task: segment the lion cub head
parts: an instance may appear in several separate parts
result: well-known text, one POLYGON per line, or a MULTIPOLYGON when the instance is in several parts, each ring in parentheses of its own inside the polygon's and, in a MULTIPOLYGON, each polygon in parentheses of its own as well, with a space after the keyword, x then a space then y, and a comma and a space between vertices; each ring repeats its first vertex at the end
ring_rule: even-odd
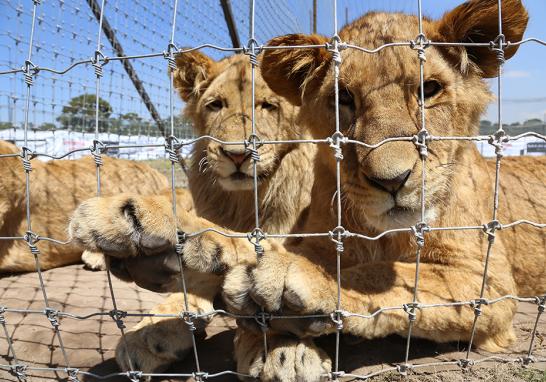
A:
MULTIPOLYGON (((252 116, 254 111, 256 134, 261 141, 280 140, 293 140, 301 137, 301 129, 296 129, 294 123, 298 108, 273 92, 267 85, 256 68, 254 75, 255 85, 255 106, 253 111, 252 104, 252 73, 248 57, 244 55, 235 55, 216 62, 198 51, 180 54, 176 58, 177 68, 174 73, 174 83, 181 97, 186 103, 185 114, 192 119, 199 135, 208 135, 224 142, 246 142, 252 134, 252 116)), ((202 162, 221 186, 228 191, 248 190, 253 188, 253 161, 244 144, 226 144, 207 139, 198 142, 195 149, 202 162)), ((257 149, 261 159, 257 164, 258 181, 263 181, 275 172, 284 156, 295 145, 285 144, 263 145, 257 149)))
MULTIPOLYGON (((483 42, 484 47, 450 47, 435 45, 426 47, 426 62, 424 66, 424 92, 427 130, 434 136, 463 136, 476 135, 479 118, 492 98, 484 79, 497 76, 497 57, 488 45, 499 35, 497 0, 473 0, 459 6, 436 21, 423 19, 423 30, 427 40, 437 42, 483 42)), ((420 80, 418 52, 408 46, 390 46, 372 54, 349 48, 342 51, 339 81, 340 128, 345 137, 374 145, 388 138, 415 136, 421 129, 419 100, 420 80)), ((342 188, 350 204, 368 224, 380 230, 413 225, 420 220, 422 162, 415 144, 410 140, 389 142, 372 149, 351 143, 343 144, 342 188)), ((309 127, 316 138, 330 137, 335 131, 335 105, 332 54, 324 48, 304 49, 281 49, 265 51, 262 64, 262 75, 272 89, 301 108, 300 123, 309 127)), ((369 13, 342 29, 339 35, 343 42, 373 49, 387 43, 415 40, 419 33, 417 17, 398 13, 369 13)), ((433 141, 428 144, 426 205, 430 222, 438 215, 448 192, 460 158, 472 148, 472 143, 456 141, 433 141)), ((520 41, 528 20, 527 13, 519 0, 502 0, 503 33, 507 41, 520 41)), ((273 46, 304 45, 323 45, 329 41, 324 36, 295 34, 278 37, 267 44, 273 46)), ((518 46, 505 48, 505 59, 514 55, 518 46)))

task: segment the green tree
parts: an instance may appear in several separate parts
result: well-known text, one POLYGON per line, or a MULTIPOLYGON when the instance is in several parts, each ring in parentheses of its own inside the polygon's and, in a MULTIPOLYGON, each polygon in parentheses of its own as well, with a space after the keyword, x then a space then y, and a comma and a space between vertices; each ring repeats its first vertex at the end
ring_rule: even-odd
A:
POLYGON ((0 122, 0 130, 9 129, 14 128, 14 125, 10 122, 0 122))
POLYGON ((540 125, 544 122, 540 119, 536 118, 531 118, 533 119, 526 120, 524 123, 524 125, 540 125))
MULTIPOLYGON (((56 120, 61 123, 62 128, 74 130, 82 130, 86 132, 93 132, 95 129, 96 97, 92 94, 82 94, 71 99, 62 109, 62 113, 56 120)), ((105 131, 109 123, 109 118, 112 113, 112 106, 105 100, 99 97, 99 131, 105 131)))
POLYGON ((46 123, 42 123, 38 128, 38 130, 45 131, 49 131, 56 130, 56 128, 57 128, 55 124, 48 122, 44 122, 46 123))

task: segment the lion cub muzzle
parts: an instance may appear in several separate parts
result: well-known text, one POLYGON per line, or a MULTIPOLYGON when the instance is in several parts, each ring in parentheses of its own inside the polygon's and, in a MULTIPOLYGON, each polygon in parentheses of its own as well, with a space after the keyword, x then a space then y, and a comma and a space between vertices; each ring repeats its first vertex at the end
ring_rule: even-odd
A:
POLYGON ((359 157, 360 173, 370 186, 390 194, 394 197, 402 188, 411 186, 409 181, 414 171, 418 157, 415 147, 412 143, 404 142, 389 142, 366 153, 358 153, 359 157))

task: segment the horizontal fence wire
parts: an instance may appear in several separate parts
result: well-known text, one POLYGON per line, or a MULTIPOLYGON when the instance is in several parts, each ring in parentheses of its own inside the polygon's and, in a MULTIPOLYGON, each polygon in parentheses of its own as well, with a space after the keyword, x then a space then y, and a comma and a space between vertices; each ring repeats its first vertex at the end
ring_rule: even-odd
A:
MULTIPOLYGON (((85 376, 101 379, 124 375, 135 381, 149 376, 168 377, 190 377, 201 380, 228 375, 250 377, 231 370, 209 373, 199 359, 198 344, 192 331, 192 344, 195 369, 184 373, 144 373, 129 363, 131 371, 100 375, 72 367, 69 353, 64 347, 60 319, 86 320, 95 317, 110 317, 118 327, 123 342, 126 317, 182 318, 191 328, 194 320, 216 316, 246 319, 264 320, 264 310, 254 315, 239 315, 218 309, 203 313, 190 312, 182 262, 180 280, 185 300, 177 314, 155 314, 119 310, 116 301, 116 294, 108 271, 107 280, 113 305, 111 310, 81 315, 54 309, 49 303, 40 265, 39 242, 47 241, 60 245, 69 245, 68 238, 50 238, 32 230, 32 213, 30 209, 32 161, 37 158, 63 159, 79 152, 91 153, 96 159, 97 196, 101 191, 101 156, 113 149, 163 147, 171 163, 172 212, 176 215, 175 167, 177 159, 173 152, 202 140, 209 140, 228 145, 243 145, 256 151, 259 146, 286 143, 330 145, 336 164, 336 182, 337 226, 326 232, 304 233, 264 232, 261 228, 258 194, 257 156, 253 157, 255 230, 243 233, 230 233, 211 227, 198 232, 186 233, 187 238, 209 233, 248 240, 255 245, 258 262, 262 253, 258 242, 269 239, 327 237, 331 239, 337 254, 337 302, 335 312, 311 315, 285 315, 267 314, 267 320, 318 318, 330 318, 336 325, 336 347, 333 371, 324 377, 333 380, 344 378, 368 379, 391 371, 406 375, 409 371, 429 367, 448 365, 464 368, 483 363, 515 363, 526 365, 535 362, 546 362, 546 358, 533 356, 533 346, 538 324, 545 307, 546 295, 530 296, 505 295, 494 299, 485 299, 484 294, 487 283, 488 262, 494 245, 491 240, 485 257, 481 293, 473 300, 444 303, 428 303, 419 301, 420 251, 426 245, 425 234, 437 231, 481 231, 491 239, 500 230, 525 225, 538 229, 546 229, 546 223, 521 220, 510 222, 498 222, 498 207, 500 168, 504 144, 529 137, 546 141, 545 135, 531 132, 509 137, 502 128, 502 75, 503 53, 506 48, 530 43, 546 46, 546 41, 534 37, 514 42, 504 41, 502 31, 501 4, 499 0, 498 39, 489 43, 430 42, 423 33, 421 0, 417 0, 419 32, 414 41, 401 41, 374 47, 364 47, 341 41, 337 33, 337 1, 333 0, 334 32, 329 43, 321 45, 306 45, 274 47, 257 42, 257 28, 264 28, 263 34, 274 34, 275 26, 270 23, 272 7, 269 3, 250 1, 246 26, 249 30, 247 43, 242 47, 228 47, 226 30, 221 38, 211 34, 202 36, 204 42, 188 48, 176 48, 175 37, 182 30, 193 30, 194 21, 180 15, 178 0, 172 2, 170 19, 158 14, 148 2, 136 1, 136 6, 152 13, 154 22, 168 28, 167 33, 159 36, 165 49, 157 49, 156 44, 143 44, 140 52, 120 57, 106 55, 102 42, 101 24, 111 2, 101 1, 100 18, 94 40, 83 29, 76 38, 89 40, 89 55, 62 67, 43 66, 33 63, 33 53, 37 46, 34 36, 41 25, 39 9, 45 5, 39 0, 33 0, 27 54, 15 56, 20 62, 9 60, 7 69, 0 70, 0 76, 20 75, 25 80, 25 90, 23 120, 24 138, 20 154, 0 154, 0 159, 20 157, 25 175, 25 199, 27 231, 24 236, 0 237, 0 240, 19 240, 25 242, 35 260, 37 275, 43 298, 43 309, 23 309, 0 305, 0 322, 13 362, 0 365, 0 369, 10 372, 20 380, 26 380, 28 371, 39 371, 62 375, 73 381, 85 376), (344 50, 350 49, 367 54, 374 54, 393 47, 406 47, 415 51, 419 58, 420 88, 420 131, 416 135, 390 138, 377 142, 362 142, 344 137, 340 129, 338 101, 335 112, 335 133, 330 137, 284 141, 267 141, 258 139, 254 113, 252 117, 252 134, 248 140, 226 142, 211 136, 190 137, 176 130, 177 123, 175 110, 180 106, 176 101, 171 71, 169 84, 159 86, 158 91, 165 100, 163 109, 169 128, 169 136, 160 144, 111 145, 100 140, 101 120, 99 106, 105 78, 109 74, 101 69, 115 61, 132 60, 140 62, 156 58, 163 60, 162 68, 172 62, 175 54, 182 54, 197 50, 208 49, 223 53, 247 53, 252 71, 252 106, 255 102, 255 85, 256 55, 266 50, 320 49, 325 48, 334 56, 334 93, 337 102, 339 95, 338 80, 344 50), (348 231, 343 227, 341 203, 342 184, 340 174, 343 158, 340 154, 344 145, 358 145, 372 149, 394 141, 413 142, 419 151, 422 163, 421 196, 421 220, 412 227, 387 230, 376 235, 348 231), (499 59, 497 105, 498 130, 490 136, 433 136, 426 129, 423 86, 426 49, 432 46, 470 46, 493 50, 499 59), (427 145, 432 141, 484 141, 496 149, 496 173, 491 220, 475 226, 447 227, 428 226, 425 213, 427 145), (414 234, 417 243, 415 281, 412 300, 398 306, 382 307, 367 314, 343 310, 340 258, 343 253, 343 241, 348 238, 371 241, 403 232, 414 234), (30 115, 33 104, 32 92, 44 72, 53 74, 56 81, 76 70, 81 66, 95 73, 94 86, 87 85, 95 99, 88 102, 94 109, 93 125, 95 138, 91 147, 82 148, 55 155, 29 148, 30 115), (395 310, 407 312, 409 325, 404 363, 360 376, 340 369, 339 341, 345 318, 372 319, 385 312, 395 310), (409 362, 413 327, 417 311, 440 307, 467 307, 474 310, 475 316, 471 337, 465 356, 458 360, 413 364, 409 362), (508 300, 537 305, 537 313, 527 354, 519 357, 490 356, 474 359, 469 356, 482 306, 494 304, 508 300), (7 326, 6 313, 29 315, 43 315, 49 322, 63 355, 64 367, 35 367, 21 363, 17 357, 7 326), (219 41, 224 45, 210 44, 208 40, 219 41)), ((299 28, 295 20, 285 16, 286 28, 299 28)), ((117 15, 126 15, 127 10, 115 4, 112 8, 117 15)), ((280 12, 286 16, 291 15, 285 3, 281 1, 280 12)), ((267 330, 263 330, 264 348, 268 347, 267 330)), ((205 3, 192 3, 192 7, 206 7, 205 3)), ((246 10, 237 8, 238 14, 244 14, 246 10)))

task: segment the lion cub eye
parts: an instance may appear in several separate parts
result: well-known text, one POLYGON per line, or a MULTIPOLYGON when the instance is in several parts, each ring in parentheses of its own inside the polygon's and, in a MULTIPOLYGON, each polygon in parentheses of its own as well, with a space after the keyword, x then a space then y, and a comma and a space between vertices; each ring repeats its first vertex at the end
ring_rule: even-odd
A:
POLYGON ((338 97, 339 103, 340 106, 344 106, 349 108, 353 111, 355 109, 355 105, 352 93, 348 90, 344 88, 340 88, 338 97))
POLYGON ((224 107, 223 102, 220 100, 214 100, 206 104, 206 108, 211 111, 218 111, 224 107))
POLYGON ((277 106, 269 102, 265 101, 263 101, 260 106, 261 106, 262 109, 272 111, 277 109, 277 106))
MULTIPOLYGON (((431 81, 425 81, 423 84, 423 91, 425 99, 430 98, 436 95, 443 89, 441 84, 437 81, 433 80, 429 80, 431 81)), ((420 87, 418 91, 418 96, 420 96, 421 92, 421 91, 420 87)))

